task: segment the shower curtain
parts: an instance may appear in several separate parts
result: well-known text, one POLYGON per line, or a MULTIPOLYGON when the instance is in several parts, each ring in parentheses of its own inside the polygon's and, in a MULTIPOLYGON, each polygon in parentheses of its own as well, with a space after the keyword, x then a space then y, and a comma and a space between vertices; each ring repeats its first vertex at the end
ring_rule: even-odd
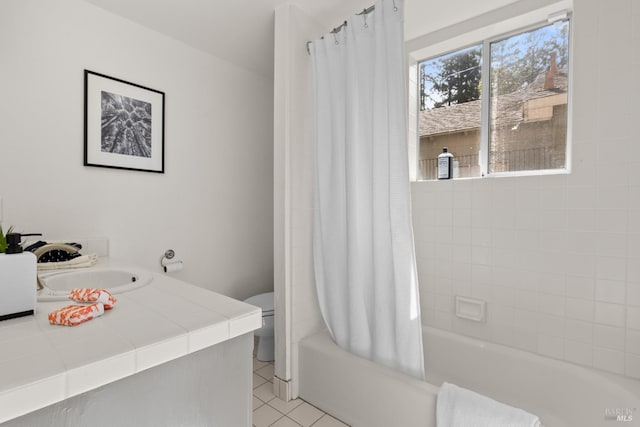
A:
POLYGON ((404 51, 403 0, 379 0, 370 14, 352 16, 345 27, 311 44, 315 96, 316 158, 313 247, 316 284, 321 312, 334 341, 345 350, 421 379, 424 375, 420 311, 411 215, 407 144, 406 57, 404 51))

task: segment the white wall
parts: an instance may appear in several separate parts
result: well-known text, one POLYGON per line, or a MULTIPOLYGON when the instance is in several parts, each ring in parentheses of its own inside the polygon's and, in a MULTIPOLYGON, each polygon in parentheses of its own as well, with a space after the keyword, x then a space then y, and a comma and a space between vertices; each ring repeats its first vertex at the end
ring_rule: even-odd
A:
POLYGON ((108 236, 111 255, 160 271, 160 258, 166 249, 173 248, 186 267, 176 277, 240 299, 273 288, 272 139, 272 81, 78 0, 4 0, 0 6, 0 153, 0 193, 4 208, 3 226, 15 225, 19 231, 43 232, 45 239, 108 236), (83 166, 83 72, 84 68, 160 90, 166 93, 165 154, 165 175, 83 166))
POLYGON ((423 320, 425 324, 588 366, 640 379, 640 148, 636 133, 640 108, 635 101, 640 97, 640 84, 635 75, 640 65, 640 3, 634 0, 618 0, 606 3, 583 0, 574 0, 572 173, 564 175, 464 180, 449 182, 420 182, 412 184, 413 210, 421 291, 423 320), (472 296, 488 301, 488 320, 485 325, 454 317, 454 295, 472 296))
MULTIPOLYGON (((306 41, 319 38, 325 29, 297 6, 292 4, 285 4, 276 10, 275 56, 274 181, 274 207, 275 211, 274 240, 276 315, 276 358, 275 373, 278 378, 291 382, 288 396, 297 398, 298 376, 298 344, 302 338, 325 327, 319 311, 314 282, 312 252, 313 178, 314 171, 313 140, 313 90, 311 74, 311 59, 306 50, 306 41)), ((285 394, 277 390, 280 397, 284 398, 285 394)))

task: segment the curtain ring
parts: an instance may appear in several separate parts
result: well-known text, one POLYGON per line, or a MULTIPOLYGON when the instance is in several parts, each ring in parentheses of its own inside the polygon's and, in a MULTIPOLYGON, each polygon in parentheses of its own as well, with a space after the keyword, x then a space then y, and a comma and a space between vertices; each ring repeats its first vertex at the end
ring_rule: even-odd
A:
POLYGON ((393 0, 393 4, 394 8, 393 7, 394 12, 397 12, 398 10, 398 8, 397 8, 395 0, 393 0))
POLYGON ((365 9, 363 9, 364 28, 368 28, 367 17, 367 10, 365 9))

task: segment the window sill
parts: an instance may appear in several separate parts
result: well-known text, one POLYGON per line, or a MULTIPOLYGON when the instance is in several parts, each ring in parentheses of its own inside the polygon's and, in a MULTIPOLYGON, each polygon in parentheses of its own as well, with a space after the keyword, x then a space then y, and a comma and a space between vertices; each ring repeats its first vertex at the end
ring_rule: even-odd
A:
POLYGON ((567 169, 550 169, 548 170, 522 171, 510 172, 504 172, 488 174, 483 176, 473 177, 455 178, 443 180, 434 179, 426 180, 411 180, 412 183, 448 181, 464 181, 484 179, 504 178, 513 177, 547 176, 552 175, 569 175, 570 171, 567 169))

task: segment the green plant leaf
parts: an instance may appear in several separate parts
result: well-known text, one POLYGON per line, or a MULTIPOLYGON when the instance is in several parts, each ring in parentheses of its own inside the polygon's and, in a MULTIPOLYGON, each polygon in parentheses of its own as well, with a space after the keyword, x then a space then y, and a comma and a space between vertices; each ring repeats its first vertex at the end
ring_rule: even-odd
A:
POLYGON ((3 232, 2 227, 0 224, 0 253, 4 253, 6 249, 6 238, 3 232))
MULTIPOLYGON (((2 227, 0 224, 0 253, 4 253, 6 250, 7 244, 6 240, 6 236, 2 229, 2 227)), ((10 226, 7 232, 7 234, 11 233, 12 232, 14 227, 10 226)))

